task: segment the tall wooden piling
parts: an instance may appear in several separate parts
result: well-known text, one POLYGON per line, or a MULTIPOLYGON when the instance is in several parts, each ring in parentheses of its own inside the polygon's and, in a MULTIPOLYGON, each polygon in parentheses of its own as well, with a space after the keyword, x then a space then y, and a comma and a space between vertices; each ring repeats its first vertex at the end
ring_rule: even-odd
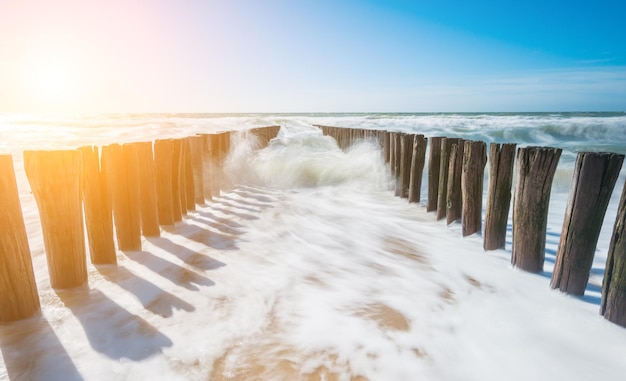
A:
POLYGON ((526 271, 537 273, 543 271, 549 200, 553 179, 562 150, 554 148, 536 147, 518 148, 517 159, 517 172, 514 197, 513 212, 513 227, 512 264, 526 271))
POLYGON ((203 156, 202 154, 204 137, 200 135, 189 137, 190 156, 192 168, 192 172, 194 183, 194 200, 197 205, 205 205, 204 186, 204 175, 203 156))
POLYGON ((506 247, 505 245, 508 217, 510 208, 511 192, 516 144, 503 144, 491 143, 489 154, 489 183, 488 188, 485 220, 484 239, 483 246, 485 250, 494 250, 506 247))
POLYGON ((222 188, 222 169, 221 164, 222 140, 219 134, 208 135, 208 146, 210 158, 211 174, 211 194, 214 196, 219 196, 222 188))
POLYGON ((481 141, 464 141, 464 147, 463 166, 461 183, 462 203, 462 235, 467 236, 481 231, 482 219, 482 201, 483 191, 484 169, 487 161, 486 150, 486 144, 481 141))
POLYGON ((393 136, 395 141, 394 144, 394 155, 393 172, 395 196, 401 196, 401 185, 400 181, 401 171, 401 165, 403 158, 402 153, 402 149, 403 133, 399 132, 395 132, 393 136))
POLYGON ((624 155, 609 153, 582 152, 577 155, 562 232, 551 282, 551 287, 573 295, 583 295, 586 288, 601 227, 612 192, 622 166, 624 155))
POLYGON ((462 213, 462 205, 461 182, 464 151, 464 145, 463 140, 459 139, 452 145, 450 158, 449 161, 447 190, 446 195, 446 210, 447 224, 450 224, 461 219, 462 213))
POLYGON ((611 240, 608 253, 603 281, 600 312, 606 319, 623 327, 626 327, 626 182, 623 189, 611 240))
POLYGON ((415 135, 413 134, 404 134, 401 139, 401 152, 400 175, 400 192, 399 196, 402 198, 409 198, 409 192, 411 169, 412 158, 413 152, 413 146, 415 135))
POLYGON ((447 199, 448 179, 449 163, 453 144, 458 144, 458 139, 452 138, 441 138, 441 145, 439 177, 438 191, 437 210, 437 220, 440 220, 446 217, 447 209, 447 199))
POLYGON ((123 146, 115 144, 102 147, 102 169, 105 174, 111 199, 118 249, 125 251, 141 251, 141 239, 138 172, 137 153, 134 146, 127 144, 123 146))
POLYGON ((427 139, 422 135, 415 135, 414 137, 411 167, 409 194, 409 203, 419 203, 421 196, 422 176, 425 163, 425 158, 427 139))
POLYGON ((442 141, 443 137, 432 137, 430 140, 430 149, 428 165, 428 189, 427 212, 435 211, 437 210, 440 170, 441 153, 442 141))
POLYGON ((160 232, 158 214, 158 204, 156 178, 156 167, 153 152, 152 142, 132 143, 136 151, 138 166, 138 178, 140 215, 141 231, 143 236, 148 237, 160 237, 160 232))
POLYGON ((382 135, 382 140, 384 163, 389 163, 390 157, 390 133, 387 131, 381 131, 382 135))
POLYGON ((183 212, 182 207, 184 205, 181 201, 181 171, 182 167, 181 162, 182 152, 180 139, 172 139, 172 148, 173 148, 171 160, 172 160, 172 172, 171 176, 172 178, 171 185, 173 213, 175 222, 179 222, 182 221, 183 212))
POLYGON ((98 147, 87 146, 79 148, 82 159, 82 196, 91 263, 95 264, 117 264, 117 259, 114 241, 112 209, 108 187, 105 175, 102 171, 100 164, 99 151, 98 147))
POLYGON ((156 140, 154 144, 154 153, 156 176, 157 204, 158 208, 158 220, 160 225, 166 226, 175 224, 173 207, 172 184, 173 180, 172 175, 173 171, 172 167, 173 163, 172 160, 174 149, 174 144, 172 139, 165 139, 161 140, 156 140))
POLYGON ((185 198, 184 198, 186 205, 185 207, 186 211, 195 211, 195 188, 193 170, 191 158, 189 138, 186 138, 181 140, 182 156, 182 161, 183 167, 182 171, 183 177, 182 175, 184 186, 185 198))
POLYGON ((86 259, 81 194, 81 153, 77 150, 61 150, 57 151, 24 151, 24 165, 26 174, 39 210, 51 284, 53 288, 70 288, 80 286, 87 281, 86 259))
POLYGON ((30 251, 21 208, 11 155, 0 155, 0 322, 8 322, 30 317, 40 310, 40 303, 34 275, 30 251))

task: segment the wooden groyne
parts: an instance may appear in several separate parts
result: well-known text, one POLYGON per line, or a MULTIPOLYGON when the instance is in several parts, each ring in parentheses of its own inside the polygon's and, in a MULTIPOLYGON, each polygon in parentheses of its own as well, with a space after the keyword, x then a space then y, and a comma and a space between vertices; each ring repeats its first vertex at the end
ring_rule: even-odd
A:
MULTIPOLYGON (((91 264, 116 265, 116 251, 138 251, 142 249, 142 237, 159 237, 161 228, 182 221, 183 217, 227 188, 222 168, 226 156, 229 152, 232 131, 147 142, 112 144, 102 147, 85 146, 72 150, 24 151, 24 167, 40 216, 48 270, 52 289, 76 288, 87 282, 86 241, 89 248, 91 264)), ((39 311, 40 305, 11 155, 0 155, 0 323, 28 318, 39 311)), ((257 137, 258 148, 264 148, 279 132, 280 126, 269 126, 246 131, 257 137)))
MULTIPOLYGON (((324 134, 335 138, 340 148, 345 149, 360 139, 376 139, 382 147, 384 158, 394 179, 395 195, 405 197, 406 163, 411 163, 411 174, 421 177, 427 144, 430 140, 427 180, 428 195, 425 204, 427 212, 434 212, 437 220, 446 219, 448 224, 461 220, 462 236, 482 232, 481 222, 484 172, 487 161, 485 142, 464 141, 457 138, 436 137, 426 138, 422 135, 394 131, 368 130, 323 126, 317 126, 324 134), (414 149, 408 150, 406 142, 413 142, 414 149)), ((512 245, 511 264, 525 271, 539 273, 543 271, 550 193, 561 150, 549 147, 525 147, 516 149, 516 145, 491 143, 489 147, 489 180, 483 239, 484 250, 504 249, 511 198, 513 192, 512 245), (513 185, 514 167, 517 174, 513 185)), ((599 234, 609 201, 623 163, 624 154, 580 152, 576 161, 565 218, 558 248, 551 286, 569 294, 582 295, 586 289, 599 234)), ((600 313, 609 320, 626 328, 626 183, 622 195, 610 245, 603 283, 600 313)), ((409 192, 411 202, 420 202, 420 197, 413 194, 414 190, 409 192)))

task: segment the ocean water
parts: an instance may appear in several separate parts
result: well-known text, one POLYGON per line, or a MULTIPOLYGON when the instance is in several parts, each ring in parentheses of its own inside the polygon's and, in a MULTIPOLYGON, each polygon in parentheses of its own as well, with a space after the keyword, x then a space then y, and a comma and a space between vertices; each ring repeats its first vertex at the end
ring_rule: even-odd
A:
MULTIPOLYGON (((577 299, 549 289, 548 285, 564 214, 576 151, 605 151, 626 153, 626 115, 622 113, 519 113, 511 114, 187 114, 44 117, 0 114, 0 153, 12 153, 42 307, 42 315, 20 322, 0 326, 0 379, 143 379, 148 378, 192 380, 439 380, 616 379, 626 371, 621 355, 626 349, 626 332, 598 315, 603 267, 626 171, 622 170, 606 215, 586 295, 577 299), (141 252, 118 252, 118 267, 89 265, 89 286, 79 290, 55 291, 50 288, 38 213, 22 168, 22 152, 27 149, 59 149, 187 136, 224 130, 238 130, 280 124, 281 131, 268 147, 257 152, 254 137, 235 132, 225 167, 231 187, 174 226, 163 229, 161 238, 144 239, 141 252), (422 207, 393 196, 392 181, 382 158, 381 148, 371 141, 358 142, 344 153, 313 125, 392 130, 494 142, 558 147, 564 149, 551 195, 544 274, 529 275, 510 267, 510 234, 506 249, 484 253, 480 234, 462 239, 459 224, 445 225, 422 207)), ((422 203, 428 196, 423 182, 422 203)))

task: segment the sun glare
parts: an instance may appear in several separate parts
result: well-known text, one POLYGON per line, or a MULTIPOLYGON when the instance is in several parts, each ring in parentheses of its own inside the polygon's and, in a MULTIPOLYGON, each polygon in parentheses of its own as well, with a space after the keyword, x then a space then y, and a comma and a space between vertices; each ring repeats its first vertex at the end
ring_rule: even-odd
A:
POLYGON ((25 90, 32 106, 36 108, 50 112, 62 112, 72 108, 73 104, 80 100, 81 94, 80 88, 81 84, 79 68, 75 61, 70 57, 59 54, 57 55, 41 55, 38 57, 33 57, 25 64, 23 69, 25 90))

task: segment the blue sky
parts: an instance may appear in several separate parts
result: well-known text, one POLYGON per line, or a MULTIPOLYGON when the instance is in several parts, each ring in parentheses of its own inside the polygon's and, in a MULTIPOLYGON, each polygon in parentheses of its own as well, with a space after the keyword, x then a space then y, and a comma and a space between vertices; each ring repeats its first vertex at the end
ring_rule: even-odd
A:
POLYGON ((175 0, 94 1, 62 0, 51 2, 0 0, 0 83, 0 112, 277 112, 510 111, 625 111, 626 103, 626 6, 617 1, 527 1, 523 2, 468 1, 242 0, 175 0))

